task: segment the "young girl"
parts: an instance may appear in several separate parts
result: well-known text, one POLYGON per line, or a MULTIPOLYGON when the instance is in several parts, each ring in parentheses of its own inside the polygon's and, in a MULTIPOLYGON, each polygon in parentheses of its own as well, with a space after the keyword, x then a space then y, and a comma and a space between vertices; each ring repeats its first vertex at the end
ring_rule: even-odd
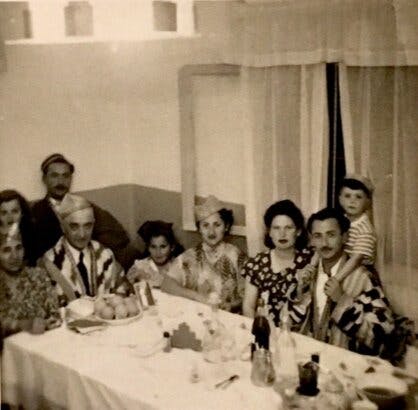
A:
POLYGON ((168 271, 174 258, 183 252, 184 248, 179 244, 174 235, 172 228, 172 224, 157 220, 158 221, 146 221, 138 230, 138 235, 144 240, 146 247, 145 259, 136 260, 128 272, 127 277, 130 283, 133 284, 141 280, 147 280, 152 287, 160 287, 164 277, 168 271))

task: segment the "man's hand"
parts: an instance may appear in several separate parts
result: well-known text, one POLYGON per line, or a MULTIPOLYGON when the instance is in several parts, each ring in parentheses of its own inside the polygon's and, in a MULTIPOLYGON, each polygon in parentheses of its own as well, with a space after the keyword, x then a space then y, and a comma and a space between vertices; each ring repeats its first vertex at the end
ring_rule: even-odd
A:
POLYGON ((306 285, 310 283, 311 282, 316 271, 316 267, 313 266, 309 264, 303 268, 296 271, 296 278, 300 285, 306 285))
POLYGON ((329 278, 325 285, 324 290, 325 294, 334 302, 338 302, 343 293, 339 281, 333 277, 330 278, 329 278))

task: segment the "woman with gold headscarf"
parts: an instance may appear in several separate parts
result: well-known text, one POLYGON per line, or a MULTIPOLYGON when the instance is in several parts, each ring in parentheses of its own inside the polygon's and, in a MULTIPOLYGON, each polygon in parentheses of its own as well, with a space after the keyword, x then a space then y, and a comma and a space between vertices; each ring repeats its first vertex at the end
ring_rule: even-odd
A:
POLYGON ((162 290, 176 295, 181 296, 205 303, 209 301, 209 295, 216 294, 220 309, 235 312, 240 312, 242 302, 244 283, 240 273, 247 256, 237 247, 225 241, 225 237, 228 233, 233 223, 233 215, 231 210, 225 208, 223 204, 214 196, 209 196, 203 204, 195 207, 196 224, 201 238, 201 243, 194 247, 187 250, 175 259, 162 284, 162 290))

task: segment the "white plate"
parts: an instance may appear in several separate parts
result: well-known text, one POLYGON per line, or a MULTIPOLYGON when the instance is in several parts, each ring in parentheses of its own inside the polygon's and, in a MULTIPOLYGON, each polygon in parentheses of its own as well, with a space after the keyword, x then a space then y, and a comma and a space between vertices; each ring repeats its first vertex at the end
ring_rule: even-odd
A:
POLYGON ((101 318, 95 315, 90 316, 96 320, 112 325, 118 326, 119 325, 125 325, 140 319, 142 316, 142 311, 140 311, 140 313, 134 316, 129 317, 122 319, 112 319, 110 320, 101 318))

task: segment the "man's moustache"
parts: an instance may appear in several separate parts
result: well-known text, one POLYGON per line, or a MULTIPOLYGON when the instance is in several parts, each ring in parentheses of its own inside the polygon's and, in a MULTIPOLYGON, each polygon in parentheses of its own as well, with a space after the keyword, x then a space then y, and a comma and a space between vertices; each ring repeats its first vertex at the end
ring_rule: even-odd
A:
POLYGON ((67 189, 67 186, 63 185, 56 185, 55 188, 57 189, 64 190, 62 189, 67 189))
POLYGON ((320 248, 320 251, 323 251, 321 252, 326 251, 330 251, 333 249, 328 247, 327 247, 324 247, 320 248))

